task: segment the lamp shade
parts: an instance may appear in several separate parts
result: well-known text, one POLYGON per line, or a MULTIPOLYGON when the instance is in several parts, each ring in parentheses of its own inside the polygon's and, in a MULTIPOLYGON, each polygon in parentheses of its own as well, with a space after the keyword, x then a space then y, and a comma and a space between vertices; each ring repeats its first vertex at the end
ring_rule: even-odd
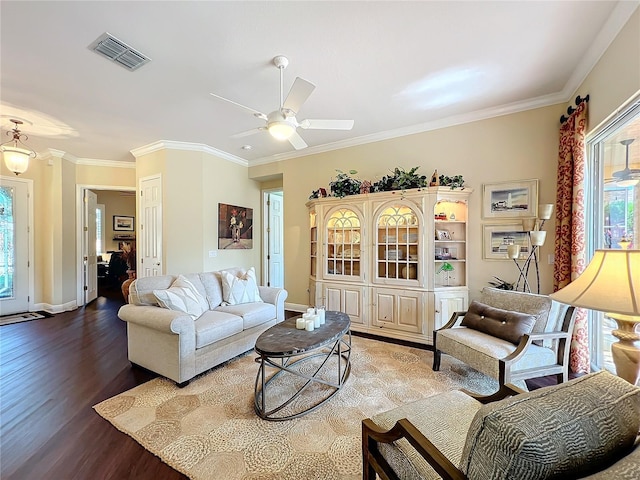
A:
POLYGON ((7 145, 1 147, 5 163, 8 169, 17 175, 25 172, 28 167, 31 151, 26 149, 7 145))
POLYGON ((596 250, 591 261, 582 274, 575 280, 565 287, 549 296, 555 300, 570 305, 611 313, 634 316, 640 316, 640 250, 608 250, 596 250))

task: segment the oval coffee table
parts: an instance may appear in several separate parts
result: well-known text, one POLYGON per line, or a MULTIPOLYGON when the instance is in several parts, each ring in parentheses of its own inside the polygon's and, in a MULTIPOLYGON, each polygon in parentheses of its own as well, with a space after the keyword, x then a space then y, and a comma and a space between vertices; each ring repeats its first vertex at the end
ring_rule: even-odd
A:
POLYGON ((261 334, 256 341, 255 350, 260 357, 255 360, 260 363, 255 384, 255 411, 262 419, 273 421, 283 421, 299 417, 314 410, 326 402, 338 392, 349 376, 351 367, 350 361, 351 343, 350 320, 346 313, 329 311, 325 315, 326 323, 313 331, 300 330, 296 329, 296 316, 271 327, 261 334), (267 368, 275 371, 268 373, 267 368))

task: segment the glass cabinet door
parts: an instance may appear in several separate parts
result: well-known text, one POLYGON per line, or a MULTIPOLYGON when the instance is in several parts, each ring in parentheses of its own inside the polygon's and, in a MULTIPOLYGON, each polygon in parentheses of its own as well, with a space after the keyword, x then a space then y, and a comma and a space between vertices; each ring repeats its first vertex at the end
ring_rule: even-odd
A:
POLYGON ((376 259, 375 278, 383 283, 393 283, 409 281, 418 282, 420 272, 419 264, 421 254, 420 241, 420 221, 421 215, 408 205, 398 204, 393 204, 382 209, 375 221, 375 251, 376 259))
POLYGON ((362 232, 362 225, 361 216, 354 210, 347 208, 341 208, 330 213, 326 222, 326 265, 325 276, 329 278, 344 277, 351 279, 355 277, 361 278, 363 270, 361 266, 363 253, 361 244, 362 232))
POLYGON ((315 211, 311 211, 309 214, 310 230, 310 259, 311 263, 310 268, 310 274, 313 278, 317 276, 317 269, 318 251, 317 246, 318 242, 317 219, 317 215, 315 211))

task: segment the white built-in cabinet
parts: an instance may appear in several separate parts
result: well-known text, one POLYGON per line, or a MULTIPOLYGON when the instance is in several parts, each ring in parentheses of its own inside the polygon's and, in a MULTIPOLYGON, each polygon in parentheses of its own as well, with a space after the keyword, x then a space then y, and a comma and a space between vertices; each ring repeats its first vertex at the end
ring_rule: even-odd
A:
POLYGON ((468 197, 473 190, 431 187, 422 189, 354 195, 342 198, 322 198, 308 202, 310 225, 310 262, 309 303, 344 312, 351 317, 352 330, 421 343, 432 344, 433 330, 446 323, 454 311, 466 310, 468 302, 467 242, 468 197), (445 264, 453 269, 441 268, 445 264))

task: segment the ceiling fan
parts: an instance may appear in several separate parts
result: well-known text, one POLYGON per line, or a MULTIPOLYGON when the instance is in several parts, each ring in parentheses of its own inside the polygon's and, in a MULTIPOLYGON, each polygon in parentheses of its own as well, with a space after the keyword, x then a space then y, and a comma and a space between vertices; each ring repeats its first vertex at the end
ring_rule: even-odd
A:
POLYGON ((640 180, 640 169, 629 169, 629 145, 634 142, 635 139, 626 139, 619 142, 626 147, 626 153, 625 168, 621 170, 612 173, 612 178, 605 180, 605 183, 615 183, 616 185, 625 187, 637 184, 640 180))
POLYGON ((297 131, 297 128, 312 129, 351 130, 354 124, 354 120, 314 119, 307 119, 299 121, 295 118, 301 107, 316 87, 315 85, 299 77, 296 78, 286 98, 283 101, 283 72, 289 62, 285 56, 275 56, 273 62, 280 72, 280 107, 268 114, 264 113, 213 93, 210 95, 252 112, 255 117, 266 122, 264 126, 232 135, 233 138, 239 138, 266 130, 275 138, 279 140, 288 140, 297 151, 309 147, 297 131))

